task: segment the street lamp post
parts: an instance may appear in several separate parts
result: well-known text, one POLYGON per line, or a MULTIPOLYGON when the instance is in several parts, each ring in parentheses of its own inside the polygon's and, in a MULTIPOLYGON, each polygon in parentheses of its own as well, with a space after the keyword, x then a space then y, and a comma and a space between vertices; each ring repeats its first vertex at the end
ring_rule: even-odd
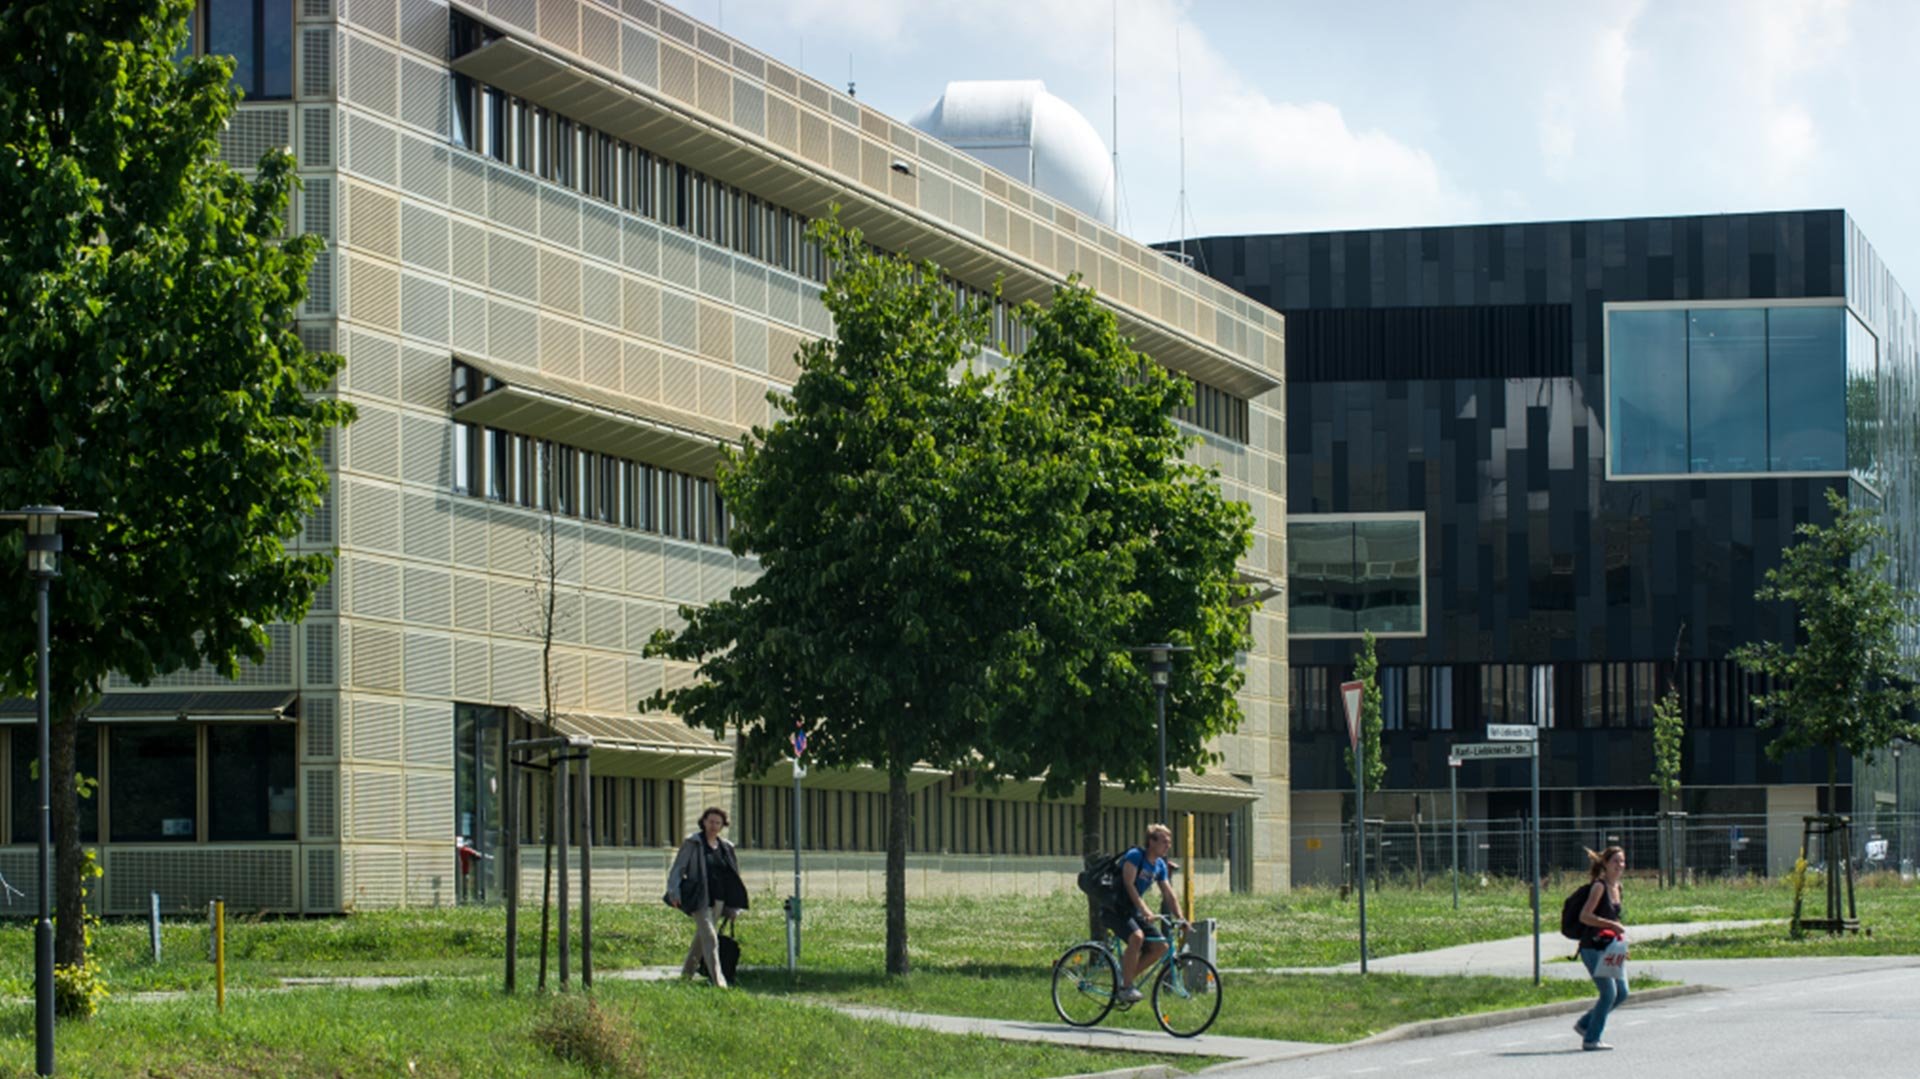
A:
POLYGON ((1155 690, 1158 739, 1158 820, 1164 825, 1168 820, 1166 702, 1171 665, 1170 647, 1163 645, 1149 647, 1149 675, 1155 690))
POLYGON ((37 592, 37 749, 39 765, 38 786, 38 915, 35 927, 35 1021, 36 1075, 47 1076, 54 1074, 53 930, 51 922, 50 731, 49 591, 51 579, 58 575, 58 556, 63 544, 59 529, 62 521, 93 519, 95 513, 40 505, 0 513, 0 520, 26 522, 26 550, 29 575, 35 579, 37 592))

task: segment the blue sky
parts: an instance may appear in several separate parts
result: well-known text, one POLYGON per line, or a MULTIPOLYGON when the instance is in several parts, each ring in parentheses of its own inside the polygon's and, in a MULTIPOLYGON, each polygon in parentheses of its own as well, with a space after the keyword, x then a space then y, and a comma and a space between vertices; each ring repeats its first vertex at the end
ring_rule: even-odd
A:
POLYGON ((1117 6, 1122 230, 1149 242, 1178 234, 1179 116, 1176 71, 1184 87, 1189 235, 1822 207, 1849 209, 1910 293, 1920 292, 1920 140, 1914 133, 1920 86, 1920 4, 1899 0, 1588 0, 1302 3, 1285 0, 746 0, 671 0, 689 14, 821 80, 844 87, 850 67, 861 99, 903 120, 934 99, 949 79, 1039 78, 1110 136, 1117 6))

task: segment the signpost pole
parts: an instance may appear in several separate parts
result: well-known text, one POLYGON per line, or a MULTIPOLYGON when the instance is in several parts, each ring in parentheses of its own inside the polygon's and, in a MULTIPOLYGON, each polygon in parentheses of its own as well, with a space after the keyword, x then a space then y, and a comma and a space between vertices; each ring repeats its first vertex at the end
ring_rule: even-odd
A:
POLYGON ((1341 690, 1353 748, 1356 801, 1355 821, 1356 852, 1355 856, 1358 902, 1360 970, 1363 975, 1368 972, 1368 952, 1366 902, 1366 854, 1365 773, 1366 769, 1364 741, 1361 737, 1361 709, 1365 685, 1362 680, 1342 683, 1341 690))
POLYGON ((801 888, 801 853, 803 800, 802 786, 805 770, 802 760, 808 739, 804 728, 800 728, 790 737, 794 752, 793 767, 793 795, 791 827, 793 854, 793 890, 787 905, 787 947, 788 969, 791 974, 797 973, 800 945, 802 893, 801 888))
POLYGON ((1450 756, 1448 760, 1450 784, 1451 824, 1452 901, 1454 910, 1459 910, 1459 890, 1458 886, 1459 828, 1457 776, 1462 763, 1459 758, 1450 756))
POLYGON ((1551 706, 1548 668, 1537 665, 1532 668, 1533 707, 1531 717, 1534 727, 1532 749, 1530 795, 1531 851, 1531 885, 1534 941, 1533 946, 1534 985, 1541 985, 1540 893, 1543 868, 1541 856, 1540 763, 1538 736, 1540 729, 1548 725, 1551 706))

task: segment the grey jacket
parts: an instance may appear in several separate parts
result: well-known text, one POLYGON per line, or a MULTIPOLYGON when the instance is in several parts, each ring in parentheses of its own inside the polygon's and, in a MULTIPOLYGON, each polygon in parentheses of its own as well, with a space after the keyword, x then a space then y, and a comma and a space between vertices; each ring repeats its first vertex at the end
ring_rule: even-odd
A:
MULTIPOLYGON (((666 898, 671 902, 677 902, 681 910, 690 915, 716 901, 724 902, 730 897, 714 894, 707 879, 704 836, 697 832, 683 842, 668 872, 666 898)), ((720 853, 735 877, 739 880, 739 868, 733 845, 724 838, 718 840, 720 853)))

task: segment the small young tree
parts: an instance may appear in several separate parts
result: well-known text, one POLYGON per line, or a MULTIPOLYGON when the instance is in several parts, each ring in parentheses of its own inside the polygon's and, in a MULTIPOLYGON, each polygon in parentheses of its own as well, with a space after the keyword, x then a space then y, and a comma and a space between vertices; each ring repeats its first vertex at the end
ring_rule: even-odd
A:
MULTIPOLYGON (((1371 632, 1365 632, 1356 658, 1354 680, 1365 683, 1362 699, 1360 730, 1360 740, 1365 752, 1364 788, 1369 793, 1379 791, 1387 769, 1381 751, 1383 695, 1378 683, 1378 664, 1375 640, 1371 632)), ((1355 775, 1354 752, 1350 745, 1343 753, 1349 775, 1355 775)))
POLYGON ((1672 884, 1678 877, 1678 847, 1672 814, 1678 811, 1685 731, 1685 722, 1678 690, 1679 667, 1678 662, 1680 636, 1676 634, 1673 674, 1666 689, 1653 704, 1654 769, 1652 779, 1661 796, 1661 821, 1666 825, 1661 844, 1664 850, 1664 883, 1672 884))
POLYGON ((1874 509, 1850 507, 1841 491, 1827 490, 1826 498, 1835 520, 1827 527, 1805 522, 1795 529, 1801 540, 1784 552, 1781 566, 1769 571, 1756 599, 1794 604, 1799 632, 1791 645, 1776 641, 1753 642, 1735 649, 1731 656, 1748 671, 1771 677, 1774 688, 1753 698, 1763 726, 1779 723, 1779 734, 1765 747, 1773 760, 1805 747, 1827 750, 1828 812, 1836 814, 1838 758, 1841 750, 1868 761, 1896 740, 1920 738, 1920 726, 1907 718, 1907 707, 1917 700, 1914 673, 1900 652, 1900 636, 1914 625, 1915 593, 1892 583, 1889 555, 1877 545, 1889 535, 1874 509))

